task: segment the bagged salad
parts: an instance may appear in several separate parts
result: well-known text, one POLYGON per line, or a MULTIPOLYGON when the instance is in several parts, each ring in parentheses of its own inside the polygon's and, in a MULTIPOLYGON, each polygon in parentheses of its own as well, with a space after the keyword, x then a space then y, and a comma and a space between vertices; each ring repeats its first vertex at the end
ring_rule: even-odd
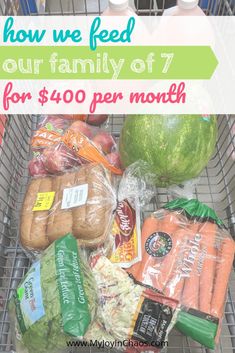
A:
POLYGON ((155 292, 137 284, 129 277, 125 270, 114 264, 107 258, 101 254, 93 254, 91 257, 91 268, 97 285, 98 299, 98 306, 96 319, 87 332, 85 336, 86 341, 92 340, 114 342, 126 342, 126 346, 113 347, 126 351, 132 348, 137 351, 141 351, 141 347, 156 349, 160 347, 163 341, 165 342, 172 327, 174 326, 178 312, 178 303, 176 300, 167 298, 155 292))
POLYGON ((9 305, 9 310, 12 323, 12 331, 14 335, 17 353, 25 352, 32 353, 42 353, 53 352, 57 353, 66 349, 66 341, 73 340, 82 340, 90 326, 95 315, 97 302, 94 280, 92 274, 88 265, 82 256, 78 248, 76 239, 70 234, 54 242, 43 254, 39 261, 33 263, 25 277, 21 282, 11 298, 9 305))
POLYGON ((176 327, 182 332, 209 348, 214 349, 218 339, 221 321, 223 316, 228 284, 234 257, 235 246, 233 240, 221 221, 212 209, 196 200, 176 199, 166 204, 164 208, 158 210, 145 219, 142 228, 142 260, 127 269, 128 273, 139 283, 156 289, 165 295, 180 302, 182 309, 178 316, 176 327))

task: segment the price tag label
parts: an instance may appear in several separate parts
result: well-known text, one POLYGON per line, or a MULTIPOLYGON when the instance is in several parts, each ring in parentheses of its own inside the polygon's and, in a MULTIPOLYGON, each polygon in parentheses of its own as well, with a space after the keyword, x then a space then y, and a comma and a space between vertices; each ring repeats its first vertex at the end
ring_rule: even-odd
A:
POLYGON ((67 209, 75 207, 78 207, 83 205, 87 203, 86 202, 88 197, 88 184, 84 184, 75 187, 63 189, 63 197, 62 202, 61 209, 67 209))
POLYGON ((37 195, 37 198, 35 204, 33 208, 33 211, 43 211, 50 210, 53 204, 55 196, 55 192, 46 192, 42 193, 38 193, 37 195))

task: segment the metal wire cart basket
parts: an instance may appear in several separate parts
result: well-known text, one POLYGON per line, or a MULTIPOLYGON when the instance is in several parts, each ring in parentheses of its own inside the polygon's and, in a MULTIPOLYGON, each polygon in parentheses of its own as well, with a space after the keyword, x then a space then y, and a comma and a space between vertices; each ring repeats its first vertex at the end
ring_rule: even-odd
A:
MULTIPOLYGON (((29 264, 29 260, 20 246, 18 239, 18 229, 20 209, 28 179, 28 163, 30 156, 30 139, 37 123, 37 116, 9 116, 7 120, 0 115, 0 352, 10 352, 14 349, 11 339, 9 319, 7 309, 7 304, 12 292, 26 272, 29 264)), ((229 116, 220 116, 218 120, 219 132, 216 153, 203 173, 195 192, 195 197, 212 207, 223 220, 235 238, 235 117, 229 116)), ((90 14, 97 15, 103 11, 107 4, 107 0, 47 0, 46 2, 38 0, 0 0, 0 15, 86 15, 90 14)), ((216 352, 221 353, 235 353, 235 274, 233 273, 231 279, 220 342, 216 352)), ((181 335, 178 331, 173 331, 170 336, 167 352, 186 353, 210 353, 210 351, 193 341, 181 335)), ((175 0, 133 0, 131 4, 136 10, 139 15, 162 15, 163 9, 175 5, 175 0)), ((207 15, 235 15, 235 0, 201 0, 200 5, 207 15)), ((166 189, 159 189, 157 196, 149 207, 149 211, 164 204, 169 198, 166 189)), ((122 126, 124 117, 112 116, 110 120, 110 130, 118 137, 122 126)), ((94 352, 98 349, 90 348, 94 352)))

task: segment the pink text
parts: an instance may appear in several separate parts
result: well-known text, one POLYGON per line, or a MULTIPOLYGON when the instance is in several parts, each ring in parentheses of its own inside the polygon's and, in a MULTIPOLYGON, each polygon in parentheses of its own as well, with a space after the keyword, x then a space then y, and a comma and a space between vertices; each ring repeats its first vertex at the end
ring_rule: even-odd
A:
POLYGON ((121 92, 117 93, 117 92, 112 93, 110 92, 104 93, 104 94, 100 92, 96 92, 93 94, 93 98, 92 101, 90 105, 90 113, 94 113, 96 110, 97 104, 108 103, 106 104, 115 103, 119 100, 123 100, 123 96, 121 92))
POLYGON ((9 110, 10 104, 10 103, 14 103, 15 104, 21 102, 21 103, 25 103, 26 100, 30 100, 32 99, 32 95, 28 92, 29 93, 21 92, 23 93, 13 92, 13 86, 12 82, 9 82, 5 87, 3 94, 3 107, 5 111, 9 110))
POLYGON ((156 92, 158 93, 151 92, 145 93, 146 92, 137 93, 133 93, 135 92, 130 93, 130 103, 181 103, 185 103, 186 99, 186 93, 184 92, 185 88, 185 84, 186 83, 182 82, 178 85, 175 83, 171 84, 168 91, 166 92, 156 92))

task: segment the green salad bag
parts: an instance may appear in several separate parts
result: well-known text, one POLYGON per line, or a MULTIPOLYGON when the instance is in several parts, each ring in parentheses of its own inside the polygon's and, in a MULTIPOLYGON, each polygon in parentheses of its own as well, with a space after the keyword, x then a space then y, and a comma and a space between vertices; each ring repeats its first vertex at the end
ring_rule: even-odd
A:
POLYGON ((9 304, 9 309, 11 321, 15 329, 15 342, 18 352, 38 353, 55 352, 66 350, 68 340, 82 340, 87 330, 93 319, 96 307, 96 294, 93 277, 88 265, 81 255, 77 245, 77 240, 70 234, 69 234, 57 240, 47 248, 39 260, 33 264, 13 295, 9 304))

